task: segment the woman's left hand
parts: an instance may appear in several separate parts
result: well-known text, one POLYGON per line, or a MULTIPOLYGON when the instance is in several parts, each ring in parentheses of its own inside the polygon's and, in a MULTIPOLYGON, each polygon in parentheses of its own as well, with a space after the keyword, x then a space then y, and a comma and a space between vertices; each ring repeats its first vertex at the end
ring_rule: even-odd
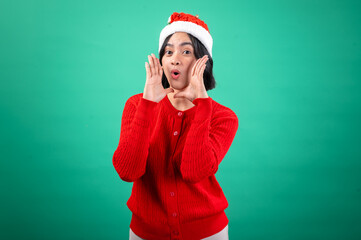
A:
POLYGON ((176 98, 178 97, 178 98, 182 97, 186 98, 192 102, 197 98, 208 98, 208 95, 204 85, 203 76, 204 71, 206 66, 206 62, 208 61, 208 57, 209 56, 205 55, 203 57, 197 60, 193 67, 191 71, 191 79, 189 85, 181 91, 177 93, 172 97, 176 98))

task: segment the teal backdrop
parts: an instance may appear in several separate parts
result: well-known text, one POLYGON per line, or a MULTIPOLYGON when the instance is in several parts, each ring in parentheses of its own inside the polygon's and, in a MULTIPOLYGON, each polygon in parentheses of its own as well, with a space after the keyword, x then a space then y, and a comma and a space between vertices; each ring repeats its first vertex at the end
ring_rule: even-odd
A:
POLYGON ((102 239, 123 240, 128 238, 131 213, 126 205, 133 184, 121 181, 112 164, 112 156, 118 144, 122 112, 126 101, 132 95, 143 92, 145 81, 145 62, 149 53, 157 54, 159 34, 173 11, 197 14, 207 23, 214 40, 213 53, 216 88, 207 92, 214 100, 232 109, 239 117, 239 128, 231 148, 220 165, 216 176, 228 200, 229 235, 231 240, 244 239, 250 240, 361 239, 361 140, 360 136, 361 98, 361 1, 336 1, 298 0, 248 1, 131 1, 127 3, 117 0, 79 1, 1 0, 0 5, 0 48, 1 164, 0 168, 1 206, 0 239, 102 239))

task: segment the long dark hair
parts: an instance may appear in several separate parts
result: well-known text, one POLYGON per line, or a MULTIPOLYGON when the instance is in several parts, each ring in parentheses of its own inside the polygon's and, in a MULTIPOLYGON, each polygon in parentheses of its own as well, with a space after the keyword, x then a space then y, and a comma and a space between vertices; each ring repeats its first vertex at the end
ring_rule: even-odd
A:
MULTIPOLYGON (((204 86, 205 84, 206 91, 210 90, 216 87, 216 83, 212 72, 213 68, 213 60, 209 53, 205 47, 197 38, 192 35, 188 33, 187 33, 192 42, 196 59, 198 59, 204 56, 204 55, 208 55, 209 60, 206 63, 206 67, 203 74, 204 86)), ((170 34, 165 40, 159 52, 160 65, 161 64, 162 66, 162 59, 165 53, 165 49, 166 45, 173 34, 170 34)), ((162 80, 162 84, 164 88, 166 88, 170 87, 169 83, 163 71, 162 80)))

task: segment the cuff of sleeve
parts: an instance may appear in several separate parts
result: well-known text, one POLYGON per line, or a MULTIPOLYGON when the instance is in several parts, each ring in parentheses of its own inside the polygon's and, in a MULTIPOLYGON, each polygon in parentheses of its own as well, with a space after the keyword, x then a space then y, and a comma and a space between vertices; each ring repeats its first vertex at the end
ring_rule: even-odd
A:
POLYGON ((210 97, 206 98, 196 98, 193 102, 197 107, 197 111, 194 118, 194 121, 204 121, 209 118, 211 118, 212 106, 212 102, 210 97))
POLYGON ((155 106, 156 107, 158 103, 153 101, 148 100, 142 97, 141 97, 137 110, 135 117, 144 121, 150 120, 153 118, 155 110, 155 106))

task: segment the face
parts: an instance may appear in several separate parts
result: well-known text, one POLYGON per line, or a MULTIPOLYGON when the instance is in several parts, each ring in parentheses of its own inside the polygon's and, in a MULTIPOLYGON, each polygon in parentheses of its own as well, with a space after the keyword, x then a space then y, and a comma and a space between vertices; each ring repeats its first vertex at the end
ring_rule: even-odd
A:
POLYGON ((165 53, 161 60, 163 65, 164 73, 171 87, 177 90, 180 90, 188 86, 191 78, 191 70, 197 59, 195 58, 193 46, 191 41, 187 33, 183 32, 175 32, 169 40, 165 49, 165 53), (172 70, 178 70, 179 74, 178 75, 172 74, 172 70))

